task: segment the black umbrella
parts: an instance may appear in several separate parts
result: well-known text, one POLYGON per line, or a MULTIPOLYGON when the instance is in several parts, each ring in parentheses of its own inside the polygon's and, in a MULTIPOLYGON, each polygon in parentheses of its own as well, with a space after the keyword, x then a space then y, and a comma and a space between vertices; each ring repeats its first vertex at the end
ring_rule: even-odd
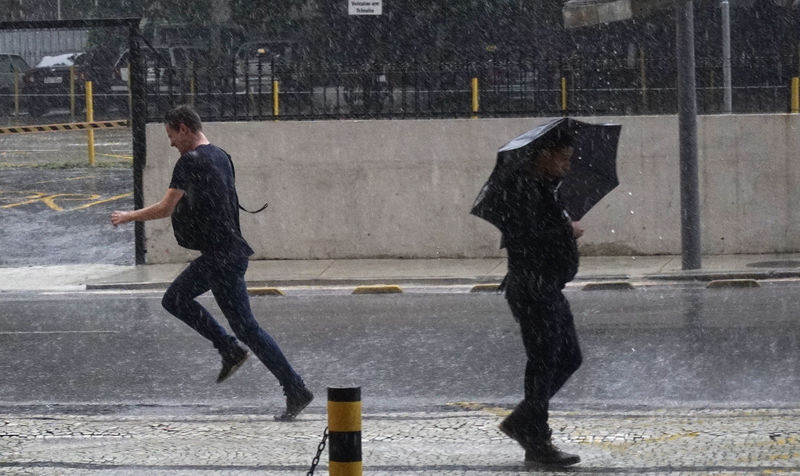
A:
POLYGON ((510 178, 519 173, 524 163, 537 153, 548 138, 561 132, 567 132, 573 138, 575 151, 572 158, 570 170, 563 180, 558 192, 559 201, 573 220, 580 220, 590 209, 619 184, 616 171, 616 156, 619 137, 621 129, 621 125, 591 124, 568 118, 561 118, 541 125, 513 139, 498 150, 496 166, 475 200, 471 213, 490 222, 502 231, 504 218, 508 210, 515 203, 509 203, 511 195, 505 190, 510 178))

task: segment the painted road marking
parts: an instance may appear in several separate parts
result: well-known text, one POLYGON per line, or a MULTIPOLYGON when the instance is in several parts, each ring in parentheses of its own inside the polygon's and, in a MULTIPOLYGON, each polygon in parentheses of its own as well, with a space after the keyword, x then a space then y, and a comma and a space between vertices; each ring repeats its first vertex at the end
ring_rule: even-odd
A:
POLYGON ((54 180, 50 180, 35 182, 36 185, 48 183, 53 183, 57 182, 66 181, 80 180, 94 178, 94 176, 79 176, 77 177, 63 178, 54 180))
POLYGON ((97 153, 96 155, 107 157, 116 158, 127 160, 133 160, 133 156, 125 155, 110 154, 102 153, 97 153))
MULTIPOLYGON (((133 196, 132 192, 106 198, 98 194, 63 193, 49 194, 42 192, 15 192, 17 193, 27 193, 23 200, 7 204, 0 206, 0 209, 7 209, 39 203, 43 203, 51 209, 59 212, 79 210, 85 209, 93 206, 133 196), (65 201, 70 202, 87 202, 82 205, 67 209, 65 209, 56 201, 61 202, 65 201)), ((4 194, 13 192, 7 192, 0 190, 0 200, 4 194)))
POLYGON ((100 331, 96 330, 84 331, 72 331, 66 330, 68 331, 0 331, 0 335, 14 335, 37 334, 117 334, 121 331, 100 331))

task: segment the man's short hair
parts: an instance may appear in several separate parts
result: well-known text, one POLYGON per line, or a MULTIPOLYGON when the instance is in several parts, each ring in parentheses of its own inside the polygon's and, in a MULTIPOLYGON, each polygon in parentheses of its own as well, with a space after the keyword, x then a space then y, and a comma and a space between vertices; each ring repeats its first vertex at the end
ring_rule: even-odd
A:
POLYGON ((543 138, 541 145, 541 150, 559 150, 568 147, 574 147, 574 140, 568 131, 558 130, 554 133, 550 134, 543 138))
POLYGON ((528 156, 535 161, 543 151, 547 150, 551 151, 555 151, 563 149, 567 147, 574 147, 574 139, 568 131, 558 130, 549 134, 542 138, 534 149, 531 149, 528 156))
POLYGON ((179 129, 181 124, 185 124, 191 132, 196 133, 202 131, 202 123, 199 115, 190 105, 180 105, 167 112, 165 116, 165 124, 176 130, 179 129))

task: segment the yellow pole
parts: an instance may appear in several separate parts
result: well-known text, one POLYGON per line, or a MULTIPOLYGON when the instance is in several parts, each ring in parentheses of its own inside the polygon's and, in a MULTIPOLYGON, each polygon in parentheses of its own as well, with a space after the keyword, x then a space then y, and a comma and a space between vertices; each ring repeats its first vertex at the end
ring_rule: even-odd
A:
POLYGON ((279 116, 279 81, 273 81, 273 114, 275 117, 279 116))
MULTIPOLYGON (((93 109, 92 86, 92 82, 87 80, 85 84, 86 98, 87 122, 93 122, 93 109)), ((90 127, 88 131, 88 142, 89 164, 91 166, 95 166, 94 134, 94 130, 90 127)))
POLYGON ((794 76, 791 81, 791 112, 796 113, 800 112, 800 78, 794 76))
POLYGON ((19 69, 15 68, 14 71, 14 114, 15 118, 19 117, 20 96, 19 77, 19 69))
POLYGON ((477 115, 479 111, 479 85, 477 77, 473 77, 471 81, 472 97, 472 110, 473 114, 472 118, 475 119, 478 117, 477 115))
POLYGON ((70 115, 74 123, 75 117, 75 83, 74 66, 70 66, 69 71, 69 76, 70 98, 70 115))
POLYGON ((329 476, 361 476, 363 471, 362 466, 362 458, 361 435, 362 428, 361 407, 361 387, 344 388, 340 387, 328 387, 328 404, 329 456, 329 476))
POLYGON ((561 79, 561 104, 562 114, 566 116, 567 108, 567 82, 566 78, 562 76, 561 79))

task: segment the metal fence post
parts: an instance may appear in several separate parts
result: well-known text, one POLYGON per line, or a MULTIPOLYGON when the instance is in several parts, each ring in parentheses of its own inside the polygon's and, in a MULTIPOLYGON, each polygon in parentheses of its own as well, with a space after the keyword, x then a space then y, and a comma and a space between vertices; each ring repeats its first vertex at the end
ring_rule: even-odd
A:
MULTIPOLYGON (((133 168, 134 209, 144 208, 143 183, 143 172, 146 165, 146 124, 147 106, 144 61, 139 42, 140 33, 137 21, 129 23, 128 39, 130 56, 129 57, 129 92, 131 100, 131 106, 130 110, 133 154, 134 158, 133 168)), ((135 226, 135 263, 138 265, 146 263, 146 250, 144 222, 136 221, 135 226)), ((159 87, 156 85, 156 93, 159 87)))
POLYGON ((279 81, 273 80, 272 84, 273 96, 273 115, 277 121, 279 114, 279 81))
POLYGON ((16 120, 19 116, 20 108, 20 79, 19 75, 20 71, 16 66, 14 69, 14 116, 16 120))
POLYGON ((70 114, 72 122, 76 121, 75 120, 75 75, 74 66, 69 66, 69 88, 70 94, 70 114))
POLYGON ((472 101, 472 114, 473 112, 472 118, 477 120, 479 109, 479 85, 477 76, 471 79, 472 101))
MULTIPOLYGON (((87 112, 86 118, 89 123, 93 122, 93 94, 92 81, 86 81, 85 84, 86 108, 87 112)), ((94 129, 90 126, 87 132, 88 134, 88 145, 89 165, 93 167, 95 164, 94 129)))
POLYGON ((343 388, 328 387, 328 413, 329 445, 329 476, 362 476, 361 428, 361 394, 360 387, 343 388))

